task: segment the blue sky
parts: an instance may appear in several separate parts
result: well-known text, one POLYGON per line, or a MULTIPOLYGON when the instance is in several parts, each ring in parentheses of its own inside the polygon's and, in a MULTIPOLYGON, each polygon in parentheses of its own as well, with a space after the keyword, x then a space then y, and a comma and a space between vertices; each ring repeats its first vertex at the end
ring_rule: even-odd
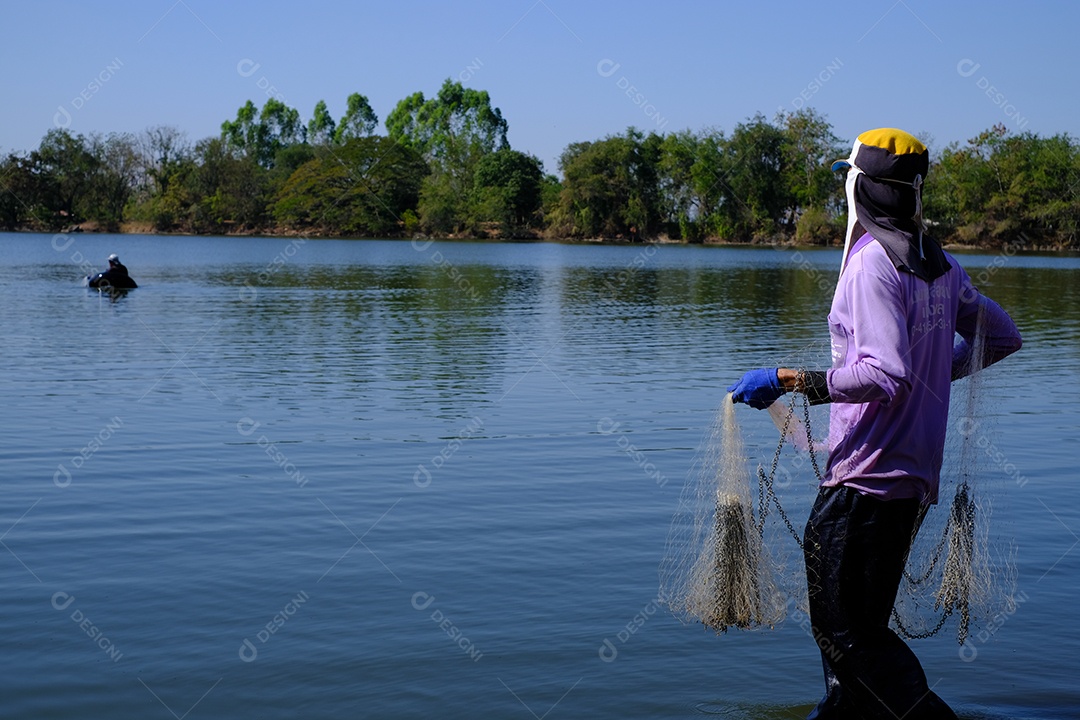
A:
POLYGON ((35 148, 46 131, 60 123, 74 133, 139 131, 153 125, 176 125, 193 141, 215 134, 249 98, 261 106, 270 94, 297 108, 306 122, 320 98, 338 118, 350 92, 366 94, 382 122, 399 100, 418 90, 431 97, 447 77, 488 92, 509 123, 511 146, 538 156, 550 173, 566 144, 621 133, 628 126, 665 131, 713 127, 728 131, 754 113, 812 107, 826 115, 845 142, 872 127, 893 126, 933 137, 935 149, 968 138, 1000 121, 1014 131, 1080 136, 1080 101, 1073 73, 1080 64, 1076 28, 1080 23, 1080 4, 1072 2, 943 2, 939 0, 737 3, 715 1, 463 0, 459 2, 231 2, 220 0, 156 0, 88 2, 1 1, 4 34, 0 47, 0 151, 35 148))

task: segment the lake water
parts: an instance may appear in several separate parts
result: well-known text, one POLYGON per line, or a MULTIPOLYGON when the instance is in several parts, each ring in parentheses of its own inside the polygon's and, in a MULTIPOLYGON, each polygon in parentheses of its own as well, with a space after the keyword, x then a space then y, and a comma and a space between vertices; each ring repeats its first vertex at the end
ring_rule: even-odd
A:
MULTIPOLYGON (((771 632, 713 634, 656 609, 657 570, 683 482, 729 383, 742 373, 826 339, 826 315, 838 252, 724 248, 0 234, 5 344, 0 521, 2 716, 6 718, 645 718, 802 718, 821 694, 819 651, 795 622, 771 632), (112 299, 80 286, 80 279, 116 251, 142 287, 112 299)), ((974 643, 978 657, 962 658, 953 633, 913 643, 934 688, 967 718, 1080 718, 1080 626, 1074 613, 1080 567, 1080 494, 1074 450, 1080 424, 1075 388, 1080 355, 1080 260, 1073 256, 959 255, 980 286, 1012 313, 1025 337, 1024 351, 986 373, 996 421, 997 517, 1015 537, 1022 605, 974 643)), ((739 416, 752 430, 765 416, 741 406, 739 416)), ((808 506, 788 507, 801 526, 808 506)))

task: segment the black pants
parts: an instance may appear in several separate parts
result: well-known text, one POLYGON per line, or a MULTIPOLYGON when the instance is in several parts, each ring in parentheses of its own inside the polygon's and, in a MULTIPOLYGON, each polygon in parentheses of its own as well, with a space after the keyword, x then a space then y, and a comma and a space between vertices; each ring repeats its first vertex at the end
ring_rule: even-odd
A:
POLYGON ((810 615, 814 637, 822 651, 827 693, 807 720, 955 720, 956 715, 928 686, 926 677, 916 656, 888 625, 919 514, 919 501, 914 499, 884 501, 844 487, 821 488, 806 526, 805 549, 810 615))

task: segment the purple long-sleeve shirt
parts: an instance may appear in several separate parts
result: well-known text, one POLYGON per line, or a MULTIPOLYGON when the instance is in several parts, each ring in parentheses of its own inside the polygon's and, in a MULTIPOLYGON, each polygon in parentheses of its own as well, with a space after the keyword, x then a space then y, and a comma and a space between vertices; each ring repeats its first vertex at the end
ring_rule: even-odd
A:
POLYGON ((832 401, 828 461, 823 486, 843 485, 886 499, 916 497, 936 503, 948 417, 951 379, 964 373, 960 366, 970 354, 980 307, 983 311, 984 352, 988 362, 994 362, 1019 349, 1022 341, 1014 322, 997 304, 977 292, 965 271, 950 257, 951 271, 929 283, 911 274, 898 271, 878 242, 867 233, 853 246, 835 292, 829 317, 833 365, 826 375, 832 401), (956 333, 964 340, 954 347, 956 333))

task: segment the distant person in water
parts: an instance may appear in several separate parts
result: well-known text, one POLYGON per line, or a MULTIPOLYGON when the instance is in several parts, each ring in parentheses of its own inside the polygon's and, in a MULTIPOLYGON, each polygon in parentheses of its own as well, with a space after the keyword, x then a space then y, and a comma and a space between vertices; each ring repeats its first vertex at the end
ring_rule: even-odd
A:
POLYGON ((88 287, 103 289, 133 289, 138 287, 136 282, 131 278, 126 267, 120 261, 116 254, 111 254, 108 258, 109 268, 103 272, 88 278, 88 287))

